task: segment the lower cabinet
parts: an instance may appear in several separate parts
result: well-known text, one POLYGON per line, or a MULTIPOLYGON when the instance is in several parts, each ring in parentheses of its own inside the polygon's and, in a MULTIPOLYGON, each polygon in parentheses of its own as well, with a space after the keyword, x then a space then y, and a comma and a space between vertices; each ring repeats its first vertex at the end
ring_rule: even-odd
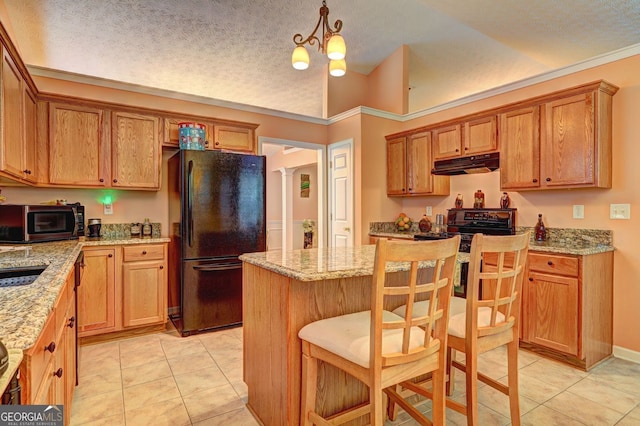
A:
POLYGON ((521 346, 574 365, 587 370, 612 354, 613 262, 613 252, 579 256, 529 252, 527 274, 523 286, 523 325, 521 346))
POLYGON ((79 337, 85 337, 123 331, 143 326, 164 325, 167 321, 167 243, 139 244, 106 247, 102 246, 84 247, 85 259, 85 272, 78 292, 80 309, 79 320, 79 337))
POLYGON ((51 313, 48 318, 42 331, 35 344, 25 352, 21 369, 22 403, 26 404, 49 405, 64 405, 64 424, 70 424, 71 409, 76 381, 76 341, 75 330, 76 322, 74 282, 74 271, 72 270, 69 274, 51 313))

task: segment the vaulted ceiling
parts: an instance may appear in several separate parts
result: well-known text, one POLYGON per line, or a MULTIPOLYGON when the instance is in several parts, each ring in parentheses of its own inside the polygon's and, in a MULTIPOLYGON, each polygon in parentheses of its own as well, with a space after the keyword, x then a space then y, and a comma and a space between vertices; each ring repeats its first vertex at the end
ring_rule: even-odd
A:
MULTIPOLYGON (((327 59, 310 48, 311 65, 305 72, 291 68, 290 56, 294 46, 292 38, 295 33, 309 34, 317 23, 320 0, 4 0, 19 50, 25 63, 36 73, 45 69, 77 74, 315 117, 322 117, 323 66, 327 59)), ((367 74, 401 45, 409 45, 410 113, 573 64, 640 43, 640 0, 327 0, 331 23, 339 18, 344 23, 342 34, 346 41, 348 70, 367 74)))

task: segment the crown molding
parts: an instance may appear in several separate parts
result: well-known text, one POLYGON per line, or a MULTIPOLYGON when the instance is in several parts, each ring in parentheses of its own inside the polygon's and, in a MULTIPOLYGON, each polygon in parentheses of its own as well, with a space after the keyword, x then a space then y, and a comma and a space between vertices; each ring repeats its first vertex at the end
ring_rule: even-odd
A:
POLYGON ((28 71, 33 75, 98 86, 163 97, 244 111, 316 124, 327 125, 333 124, 354 116, 363 114, 403 122, 412 120, 449 109, 554 79, 640 54, 640 43, 591 58, 574 64, 470 95, 432 107, 404 115, 384 111, 364 106, 356 107, 326 119, 281 111, 239 103, 145 86, 47 68, 27 64, 28 71))

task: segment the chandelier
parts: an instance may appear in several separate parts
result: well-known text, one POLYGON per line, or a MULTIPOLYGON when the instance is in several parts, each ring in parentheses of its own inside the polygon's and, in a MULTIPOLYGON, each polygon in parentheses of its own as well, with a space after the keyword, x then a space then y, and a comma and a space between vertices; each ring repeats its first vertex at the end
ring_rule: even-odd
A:
POLYGON ((342 28, 342 21, 337 19, 334 25, 335 29, 332 29, 328 21, 329 10, 326 5, 326 1, 323 0, 319 13, 320 17, 312 33, 305 40, 300 33, 294 35, 293 40, 297 47, 294 50, 292 56, 292 64, 295 69, 300 70, 304 70, 308 68, 309 64, 309 55, 304 45, 308 43, 311 46, 318 44, 318 50, 327 55, 330 60, 329 67, 329 71, 332 76, 338 77, 343 76, 346 72, 346 63, 345 59, 346 49, 345 41, 339 33, 342 28), (322 28, 322 34, 321 39, 315 35, 319 28, 322 28))

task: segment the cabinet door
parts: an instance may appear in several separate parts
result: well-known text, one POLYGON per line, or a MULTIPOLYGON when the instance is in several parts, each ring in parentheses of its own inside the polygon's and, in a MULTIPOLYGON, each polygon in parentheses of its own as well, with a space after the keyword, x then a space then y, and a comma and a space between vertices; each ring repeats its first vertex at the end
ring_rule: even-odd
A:
POLYGON ((495 151, 497 150, 497 118, 494 114, 493 116, 485 117, 471 121, 465 122, 464 141, 464 150, 463 155, 470 155, 480 153, 495 151))
POLYGON ((433 177, 431 174, 431 132, 409 135, 407 143, 408 193, 415 194, 427 194, 432 192, 433 188, 433 177))
POLYGON ((405 136, 387 141, 387 195, 402 195, 406 193, 406 140, 405 136))
POLYGON ((1 120, 2 126, 0 146, 0 170, 18 178, 23 178, 25 167, 23 135, 23 104, 22 79, 20 74, 12 59, 6 50, 2 50, 2 57, 1 80, 2 85, 1 90, 2 99, 1 106, 1 120))
POLYGON ((539 106, 535 106, 500 114, 501 154, 500 169, 501 181, 501 188, 516 190, 528 188, 536 188, 540 186, 540 123, 539 106))
POLYGON ((166 298, 166 273, 164 261, 144 261, 123 263, 123 327, 130 327, 161 323, 165 322, 167 317, 166 298))
POLYGON ((433 152, 434 160, 455 157, 461 155, 462 140, 461 133, 461 124, 456 124, 450 126, 437 129, 433 131, 433 152))
POLYGON ((545 130, 542 145, 542 176, 547 187, 556 187, 594 184, 596 156, 595 151, 594 124, 594 93, 588 93, 562 99, 545 104, 545 130))
POLYGON ((24 142, 25 162, 24 167, 25 179, 31 182, 35 182, 38 181, 36 170, 36 147, 37 141, 36 137, 37 121, 37 102, 35 97, 31 92, 25 88, 24 93, 24 142))
POLYGON ((209 143, 209 140, 213 138, 214 134, 213 125, 203 121, 185 118, 163 118, 163 131, 162 146, 179 148, 179 123, 186 122, 196 122, 205 124, 206 128, 205 145, 208 149, 213 149, 213 143, 209 143))
POLYGON ((77 290, 78 304, 77 320, 80 336, 96 334, 103 332, 114 331, 116 326, 115 317, 115 289, 116 285, 115 266, 115 248, 104 248, 98 249, 84 248, 85 271, 80 285, 77 290))
POLYGON ((529 342, 574 355, 578 355, 578 320, 579 316, 578 279, 534 272, 531 271, 525 283, 527 290, 527 329, 526 338, 529 342))
POLYGON ((86 186, 103 187, 108 185, 108 174, 109 152, 108 139, 105 135, 109 127, 104 125, 105 115, 103 110, 81 106, 50 103, 49 141, 50 145, 49 160, 49 183, 54 184, 76 186, 86 186))
POLYGON ((254 129, 224 125, 216 125, 214 127, 214 149, 223 149, 246 152, 255 152, 254 129))
POLYGON ((120 112, 113 112, 112 117, 112 180, 111 185, 115 187, 149 189, 159 189, 160 185, 161 152, 160 139, 160 121, 159 117, 120 112))

